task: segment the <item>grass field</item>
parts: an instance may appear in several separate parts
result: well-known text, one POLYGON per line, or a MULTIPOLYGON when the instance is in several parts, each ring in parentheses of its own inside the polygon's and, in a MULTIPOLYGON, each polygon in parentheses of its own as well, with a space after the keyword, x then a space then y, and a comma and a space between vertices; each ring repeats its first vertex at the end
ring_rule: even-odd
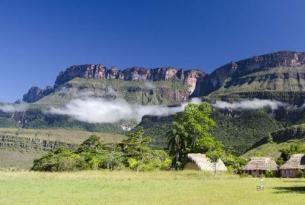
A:
POLYGON ((209 205, 285 205, 299 205, 304 204, 305 196, 305 179, 265 179, 265 191, 256 191, 256 186, 259 182, 259 179, 229 175, 216 175, 200 172, 153 172, 139 173, 128 171, 117 171, 113 172, 103 171, 85 171, 87 172, 63 173, 46 173, 24 172, 0 172, 0 205, 54 205, 117 205, 121 204, 128 205, 209 205))
POLYGON ((123 135, 111 133, 91 132, 73 129, 29 129, 7 128, 0 128, 0 135, 12 135, 20 137, 23 137, 36 138, 54 141, 59 141, 68 143, 72 143, 79 144, 83 142, 85 140, 91 135, 95 135, 100 137, 105 143, 113 143, 121 141, 124 137, 123 135))
MULTIPOLYGON (((14 136, 21 137, 36 139, 41 139, 53 141, 58 141, 67 143, 78 144, 82 143, 84 140, 88 139, 90 135, 95 135, 100 137, 104 143, 115 143, 119 142, 125 138, 125 136, 118 134, 108 133, 94 132, 90 132, 73 129, 29 129, 7 128, 0 128, 0 135, 10 135, 14 136)), ((29 169, 32 167, 34 159, 40 158, 45 152, 41 150, 25 150, 18 147, 10 147, 6 149, 4 148, 0 149, 0 168, 6 168, 29 169)))

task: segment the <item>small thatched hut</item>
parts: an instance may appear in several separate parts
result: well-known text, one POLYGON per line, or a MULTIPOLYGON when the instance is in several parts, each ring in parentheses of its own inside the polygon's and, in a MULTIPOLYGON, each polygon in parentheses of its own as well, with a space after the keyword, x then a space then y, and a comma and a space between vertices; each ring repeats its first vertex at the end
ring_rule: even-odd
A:
POLYGON ((189 170, 193 170, 212 171, 217 172, 220 171, 227 171, 227 168, 221 159, 218 159, 217 162, 212 162, 205 154, 195 153, 191 153, 186 157, 188 157, 188 161, 184 167, 184 169, 189 170))
POLYGON ((256 177, 260 176, 264 174, 268 171, 275 172, 278 170, 278 167, 275 161, 268 157, 252 157, 251 159, 246 165, 243 169, 244 173, 250 174, 255 177, 256 177))
POLYGON ((297 176, 300 172, 305 170, 305 154, 293 154, 289 160, 283 165, 280 168, 280 172, 282 177, 297 177, 297 176))

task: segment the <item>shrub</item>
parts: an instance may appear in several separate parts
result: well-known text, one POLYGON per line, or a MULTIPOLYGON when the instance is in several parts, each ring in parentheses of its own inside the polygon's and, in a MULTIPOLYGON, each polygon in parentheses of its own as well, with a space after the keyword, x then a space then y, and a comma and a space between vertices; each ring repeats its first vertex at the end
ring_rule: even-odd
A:
POLYGON ((269 170, 267 170, 264 175, 266 178, 272 178, 277 176, 276 172, 269 170))
POLYGON ((304 178, 305 176, 305 171, 301 170, 299 170, 296 176, 296 177, 300 178, 304 178))
POLYGON ((64 149, 59 149, 54 152, 51 152, 39 159, 34 161, 34 166, 33 164, 32 170, 39 171, 71 171, 76 170, 78 169, 80 164, 81 164, 81 159, 79 155, 74 153, 70 150, 64 149))
POLYGON ((136 169, 138 166, 138 161, 136 159, 132 158, 129 158, 127 159, 128 167, 132 169, 136 169))
POLYGON ((222 159, 224 163, 230 171, 235 171, 233 172, 238 173, 241 168, 245 165, 247 161, 244 158, 238 157, 232 154, 228 153, 222 157, 222 159))
POLYGON ((113 148, 112 150, 108 150, 104 156, 104 157, 100 165, 101 168, 110 169, 108 170, 122 169, 124 166, 124 157, 123 153, 119 150, 116 149, 118 148, 113 148))
POLYGON ((86 152, 82 152, 78 155, 80 155, 82 164, 81 165, 80 169, 84 169, 97 170, 102 162, 104 158, 105 153, 98 153, 86 152))

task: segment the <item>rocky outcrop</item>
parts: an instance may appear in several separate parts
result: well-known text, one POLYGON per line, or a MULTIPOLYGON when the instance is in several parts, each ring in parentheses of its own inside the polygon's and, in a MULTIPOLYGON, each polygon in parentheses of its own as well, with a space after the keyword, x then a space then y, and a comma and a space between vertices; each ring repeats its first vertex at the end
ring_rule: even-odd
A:
POLYGON ((30 88, 28 92, 27 93, 23 95, 23 101, 26 102, 31 103, 36 101, 49 94, 54 90, 53 87, 49 86, 48 86, 44 89, 42 89, 38 87, 34 87, 30 88))

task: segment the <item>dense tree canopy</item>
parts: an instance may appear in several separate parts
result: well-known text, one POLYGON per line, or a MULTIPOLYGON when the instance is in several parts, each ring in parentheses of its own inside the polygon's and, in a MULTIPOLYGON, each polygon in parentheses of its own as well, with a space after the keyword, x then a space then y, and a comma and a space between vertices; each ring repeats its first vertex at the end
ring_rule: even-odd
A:
POLYGON ((116 144, 104 145, 98 136, 91 136, 80 145, 79 146, 76 151, 61 148, 55 151, 51 152, 39 159, 34 161, 34 164, 31 170, 42 171, 63 171, 86 170, 107 169, 112 170, 117 169, 128 168, 139 171, 162 169, 168 169, 171 164, 171 159, 165 151, 161 150, 153 150, 148 146, 151 140, 150 137, 144 135, 143 128, 139 128, 133 132, 131 132, 127 135, 127 139, 120 144, 116 144))
POLYGON ((204 102, 200 104, 195 104, 191 103, 186 106, 184 111, 177 114, 171 130, 166 134, 169 138, 169 148, 170 152, 174 157, 173 165, 177 168, 185 162, 187 153, 194 152, 206 153, 210 157, 214 160, 220 157, 223 153, 223 145, 219 142, 215 140, 211 133, 212 130, 215 125, 215 123, 210 116, 212 112, 212 108, 209 104, 204 102))

